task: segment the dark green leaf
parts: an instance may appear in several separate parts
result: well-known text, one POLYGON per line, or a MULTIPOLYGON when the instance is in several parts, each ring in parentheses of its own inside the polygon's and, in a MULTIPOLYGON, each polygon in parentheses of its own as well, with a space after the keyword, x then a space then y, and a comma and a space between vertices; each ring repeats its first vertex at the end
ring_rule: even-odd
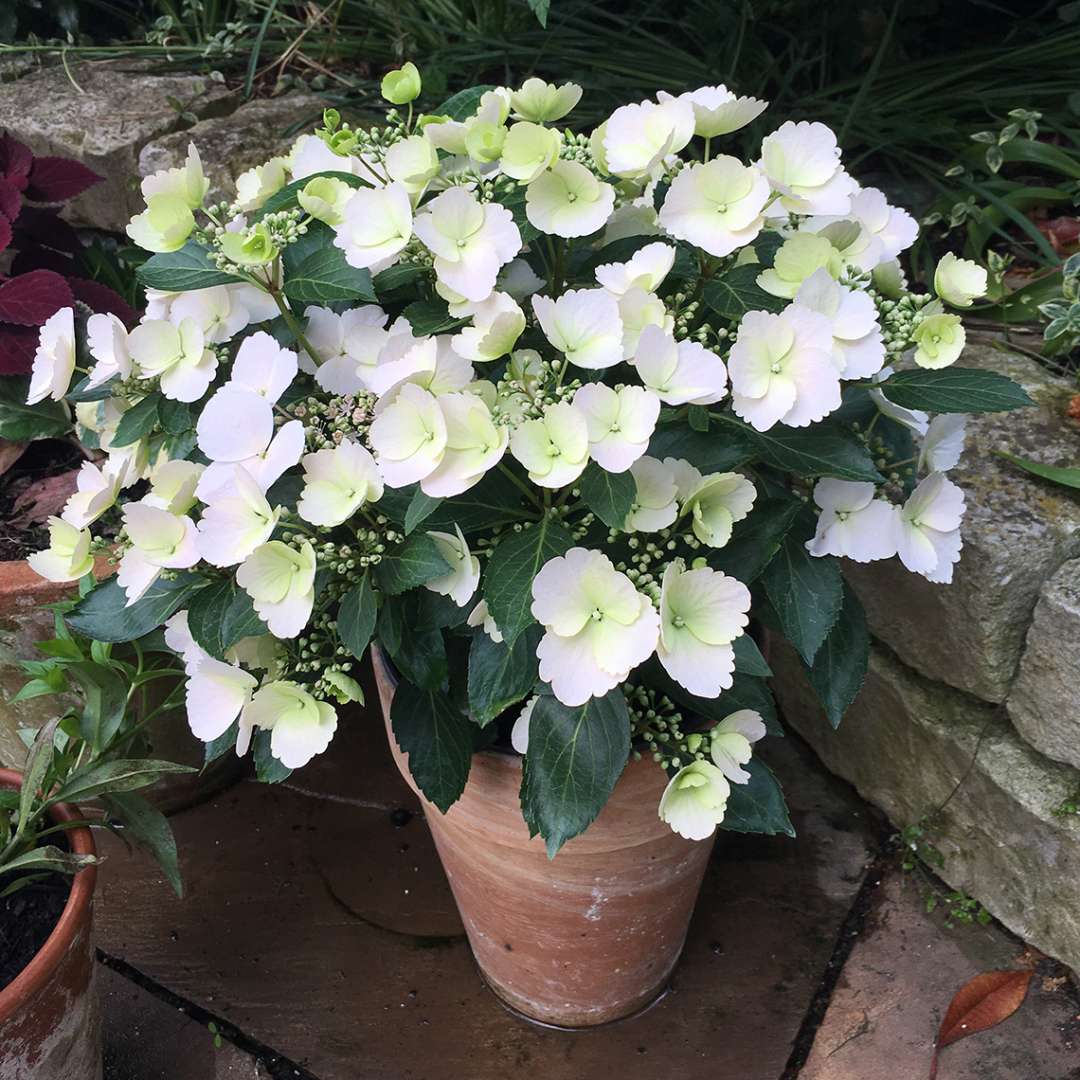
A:
POLYGON ((225 652, 243 638, 267 634, 267 627, 255 612, 250 596, 235 584, 233 577, 225 577, 206 586, 194 595, 188 609, 188 626, 194 640, 213 657, 223 659, 225 652))
POLYGON ((838 727, 847 708, 852 704, 864 681, 869 661, 870 641, 865 614, 859 599, 848 584, 844 582, 842 604, 839 615, 809 668, 808 677, 833 728, 838 727))
POLYGON ((448 333, 462 326, 470 320, 451 316, 445 301, 418 300, 411 303, 405 308, 403 313, 410 324, 415 336, 425 336, 448 333))
POLYGON ((205 584, 205 579, 189 573, 181 573, 172 578, 160 578, 152 584, 143 597, 130 607, 126 606, 126 595, 114 577, 99 584, 77 604, 66 617, 69 626, 83 636, 105 642, 127 642, 143 636, 161 625, 205 584))
POLYGON ((691 404, 688 408, 688 412, 687 419, 692 430, 701 433, 707 433, 709 429, 709 414, 708 409, 704 406, 691 404))
POLYGON ((337 632, 342 642, 357 659, 362 658, 368 646, 375 628, 377 613, 376 595, 372 587, 369 574, 365 573, 359 584, 355 586, 346 593, 340 604, 337 619, 337 632))
POLYGON ((239 731, 239 720, 234 720, 223 734, 204 744, 204 761, 203 766, 204 770, 213 762, 235 748, 239 731))
POLYGON ((505 534, 491 553, 483 580, 484 595, 492 615, 507 644, 513 644, 521 632, 535 621, 531 613, 533 579, 546 562, 567 552, 574 544, 572 536, 561 522, 552 517, 545 517, 541 522, 519 532, 505 534))
POLYGON ((706 305, 723 318, 738 322, 748 311, 757 310, 778 313, 787 306, 788 301, 774 296, 761 289, 756 280, 762 268, 755 264, 732 267, 705 285, 703 296, 706 305))
POLYGON ((572 709, 548 693, 541 696, 534 707, 529 722, 529 746, 523 765, 521 803, 523 815, 532 835, 539 833, 545 840, 549 858, 553 858, 565 842, 582 833, 601 811, 626 765, 630 749, 630 720, 622 690, 617 688, 600 698, 591 698, 586 704, 572 709))
POLYGON ((773 267, 776 252, 782 245, 785 238, 781 233, 773 231, 761 232, 753 244, 754 251, 758 260, 757 270, 773 267))
POLYGON ((178 897, 183 897, 183 888, 178 862, 178 856, 175 838, 167 818, 143 797, 130 792, 117 792, 103 795, 103 800, 112 815, 120 820, 125 827, 121 835, 128 836, 155 858, 178 897))
POLYGON ((715 428, 709 433, 695 431, 684 423, 664 424, 657 428, 650 442, 648 454, 660 461, 669 456, 685 460, 703 472, 725 472, 740 467, 754 456, 754 449, 748 438, 734 426, 715 428))
MULTIPOLYGON (((23 872, 34 869, 60 873, 73 874, 84 868, 97 862, 94 856, 76 854, 51 845, 46 845, 27 851, 5 863, 3 868, 5 875, 15 871, 23 872)), ((11 894, 5 888, 5 895, 11 894)))
POLYGON ((421 489, 417 487, 405 513, 404 524, 406 535, 410 535, 416 527, 432 515, 439 507, 443 500, 439 498, 428 496, 421 489))
POLYGON ((154 431, 158 423, 158 411, 160 403, 164 400, 160 393, 153 391, 121 416, 111 444, 116 447, 128 446, 154 431))
POLYGON ((380 302, 385 301, 390 294, 410 286, 426 274, 424 267, 414 263, 399 263, 376 274, 373 280, 373 286, 379 298, 380 302))
POLYGON ((157 413, 162 429, 167 433, 173 435, 179 435, 195 428, 195 418, 192 413, 192 408, 190 404, 162 397, 158 404, 157 413))
POLYGON ((88 385, 91 376, 87 375, 78 380, 65 395, 66 400, 72 403, 98 402, 116 395, 119 379, 115 377, 90 389, 88 385))
POLYGON ((669 676, 657 660, 648 661, 644 671, 643 683, 668 697, 683 709, 689 717, 718 721, 741 709, 751 709, 761 714, 770 735, 783 735, 774 699, 763 679, 735 672, 731 688, 723 690, 717 698, 703 698, 692 694, 669 676))
POLYGON ((437 109, 433 110, 433 115, 442 116, 447 116, 454 120, 463 121, 473 116, 479 107, 480 100, 484 93, 495 89, 494 85, 484 84, 468 88, 455 94, 441 104, 437 109))
POLYGON ((72 425, 68 408, 60 402, 46 400, 32 406, 26 404, 29 382, 28 377, 0 375, 0 438, 18 442, 61 435, 70 430, 72 425))
POLYGON ((48 803, 65 802, 77 803, 105 793, 124 792, 146 787, 166 775, 196 772, 192 767, 165 761, 141 759, 111 759, 97 761, 70 774, 64 784, 50 795, 48 803))
POLYGON ((120 728, 124 718, 127 706, 128 687, 117 671, 108 667, 90 662, 74 663, 66 669, 68 674, 76 680, 81 687, 85 704, 80 725, 82 737, 95 750, 100 752, 107 747, 120 728))
POLYGON ((19 814, 17 828, 17 835, 23 835, 29 823, 33 805, 38 796, 54 758, 55 750, 54 737, 60 718, 54 716, 38 730, 28 752, 23 769, 23 776, 19 794, 18 804, 19 814))
POLYGON ((747 633, 743 633, 733 643, 735 658, 735 671, 753 677, 766 678, 771 677, 772 671, 753 638, 747 633))
POLYGON ((434 539, 425 532, 410 535, 400 548, 383 556, 375 571, 376 582, 382 591, 390 595, 395 595, 424 584, 433 579, 447 574, 451 568, 440 553, 434 539))
POLYGON ((211 262, 207 251, 194 241, 190 241, 178 251, 153 255, 136 270, 136 275, 143 286, 170 292, 186 292, 223 284, 233 283, 242 279, 221 271, 211 262))
POLYGON ((289 300, 298 304, 321 304, 358 301, 374 303, 376 298, 368 270, 350 266, 345 260, 344 253, 336 246, 323 246, 307 256, 285 281, 284 291, 289 300))
POLYGON ((1021 386, 1002 374, 995 372, 954 366, 936 370, 916 369, 898 372, 879 384, 879 388, 891 402, 905 408, 941 413, 986 412, 1006 411, 1033 405, 1032 399, 1021 386))
POLYGON ((539 627, 531 627, 519 636, 512 647, 493 641, 483 630, 475 634, 470 645, 468 667, 468 689, 469 705, 473 720, 481 725, 491 722, 509 707, 529 695, 536 684, 538 663, 535 650, 540 638, 539 627))
POLYGON ((745 767, 751 774, 751 780, 745 784, 732 784, 725 815, 720 825, 723 830, 748 833, 795 836, 781 787, 772 771, 755 756, 745 767))
POLYGON ((547 21, 550 10, 551 0, 528 0, 528 5, 530 9, 534 14, 542 28, 547 28, 547 21))
POLYGON ((457 801, 464 789, 469 775, 473 750, 473 725, 452 703, 445 693, 435 690, 422 690, 403 680, 396 687, 391 706, 391 727, 400 751, 408 755, 408 765, 411 776, 426 798, 444 813, 457 801))
POLYGON ((803 507, 802 502, 797 498, 785 496, 776 498, 758 498, 748 517, 734 526, 731 540, 722 548, 710 554, 709 564, 747 584, 756 579, 778 550, 784 537, 803 507))
POLYGON ((636 494, 636 485, 631 472, 613 473, 604 469, 594 461, 590 461, 576 485, 580 489, 583 500, 590 510, 605 524, 610 528, 622 530, 627 516, 633 505, 636 494))
POLYGON ((1063 467, 1046 465, 1039 462, 1000 451, 999 455, 1028 472, 1039 477, 1070 488, 1080 488, 1080 468, 1074 467, 1063 467))
POLYGON ((280 783, 289 777, 293 770, 281 763, 271 752, 272 731, 257 731, 252 742, 252 750, 257 780, 264 783, 273 784, 280 783))
MULTIPOLYGON (((442 502, 425 520, 428 528, 451 532, 456 524, 467 534, 490 529, 500 525, 529 520, 535 515, 535 510, 526 509, 522 504, 522 494, 512 481, 500 471, 492 470, 475 486, 450 500, 442 502)), ((386 489, 382 498, 376 505, 377 510, 395 522, 404 525, 409 509, 418 487, 408 487, 400 489, 386 489)))
POLYGON ((440 690, 446 687, 449 670, 444 638, 440 629, 433 627, 419 627, 415 615, 418 606, 410 596, 385 601, 383 606, 389 620, 391 608, 398 607, 393 631, 384 637, 380 632, 380 640, 407 682, 426 690, 440 690))

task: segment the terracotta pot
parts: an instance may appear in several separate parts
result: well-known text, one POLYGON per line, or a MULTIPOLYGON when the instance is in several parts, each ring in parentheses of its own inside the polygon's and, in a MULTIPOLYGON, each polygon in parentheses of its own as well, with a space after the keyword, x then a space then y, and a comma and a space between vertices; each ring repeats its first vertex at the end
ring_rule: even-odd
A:
MULTIPOLYGON (((96 985, 96 968, 92 936, 92 905, 97 869, 91 865, 75 875, 67 902, 54 929, 36 956, 6 988, 0 990, 0 1076, 5 1080, 100 1080, 102 1073, 101 1014, 96 985)), ((78 828, 65 833, 74 852, 81 854, 96 854, 90 829, 78 828)), ((56 822, 76 820, 82 816, 78 809, 65 803, 51 807, 50 816, 56 822)), ((3 768, 0 772, 0 786, 11 789, 19 786, 20 774, 3 768)))
POLYGON ((598 819, 549 861, 541 838, 530 838, 520 810, 521 757, 491 750, 475 754, 465 793, 444 815, 418 792, 390 729, 390 707, 396 680, 378 650, 373 650, 374 668, 391 748, 398 768, 421 801, 475 957, 488 984, 503 1001, 530 1019, 564 1027, 589 1027, 632 1015, 661 995, 679 958, 712 845, 683 840, 658 818, 657 807, 667 779, 651 760, 630 761, 598 819))

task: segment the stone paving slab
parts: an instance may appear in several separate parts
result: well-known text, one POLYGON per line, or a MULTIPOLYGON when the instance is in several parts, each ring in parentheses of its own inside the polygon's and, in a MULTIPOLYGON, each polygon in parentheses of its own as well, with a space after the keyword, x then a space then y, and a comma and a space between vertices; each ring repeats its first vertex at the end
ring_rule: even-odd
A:
POLYGON ((102 949, 297 1063, 320 1080, 456 1080, 542 1073, 546 1080, 579 1080, 613 1073, 642 1078, 677 1076, 684 1080, 775 1080, 781 1073, 875 844, 874 827, 861 804, 791 741, 774 741, 771 761, 787 787, 799 839, 726 836, 710 866, 684 958, 668 995, 643 1016, 585 1034, 536 1028, 506 1012, 485 988, 475 968, 424 820, 391 763, 379 719, 356 713, 343 722, 331 752, 280 788, 246 782, 174 818, 188 892, 183 902, 172 897, 152 863, 107 838, 96 917, 102 949))
MULTIPOLYGON (((941 913, 927 914, 919 880, 896 869, 888 873, 874 896, 871 909, 846 964, 799 1080, 921 1080, 928 1075, 935 1035, 954 993, 972 977, 987 970, 1032 967, 1036 958, 996 924, 944 928, 941 913)), ((1038 964, 1026 1000, 1018 1012, 995 1028, 964 1039, 941 1052, 938 1080, 1076 1080, 1080 1075, 1080 1021, 1077 998, 1057 965, 1038 964)))

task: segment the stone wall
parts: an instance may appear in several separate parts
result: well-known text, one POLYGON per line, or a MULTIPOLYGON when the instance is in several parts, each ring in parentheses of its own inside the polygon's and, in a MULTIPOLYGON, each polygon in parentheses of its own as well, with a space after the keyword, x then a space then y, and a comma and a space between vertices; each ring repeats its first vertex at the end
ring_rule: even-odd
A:
POLYGON ((825 763, 903 827, 943 808, 936 844, 946 858, 941 876, 981 901, 1004 924, 1046 952, 1080 970, 1080 817, 1054 812, 1080 792, 1080 503, 1077 494, 1026 474, 994 453, 1005 449, 1055 466, 1080 463, 1080 429, 1064 415, 1073 388, 1030 360, 984 342, 971 345, 960 363, 1000 371, 1022 383, 1037 403, 1033 409, 972 419, 965 461, 952 475, 968 498, 964 552, 952 586, 933 585, 905 571, 898 562, 846 566, 845 572, 865 605, 875 642, 869 674, 859 697, 836 732, 827 723, 793 653, 782 647, 774 654, 775 686, 787 720, 810 741, 825 763))

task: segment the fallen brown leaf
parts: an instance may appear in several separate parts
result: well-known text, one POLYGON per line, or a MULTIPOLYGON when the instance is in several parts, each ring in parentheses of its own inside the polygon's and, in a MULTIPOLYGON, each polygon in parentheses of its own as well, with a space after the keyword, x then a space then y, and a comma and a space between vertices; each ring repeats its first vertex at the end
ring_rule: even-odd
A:
POLYGON ((0 439, 0 476, 19 460, 28 445, 26 442, 14 442, 4 439, 0 439))
POLYGON ((1014 1013, 1024 1000, 1034 972, 1030 971, 991 971, 975 976, 958 991, 950 1004, 939 1030, 928 1080, 936 1080, 939 1051, 961 1039, 996 1026, 1014 1013))
POLYGON ((1074 395, 1070 400, 1066 409, 1066 415, 1071 418, 1076 419, 1080 419, 1080 395, 1074 395))
POLYGON ((79 470, 74 469, 34 481, 13 501, 13 513, 8 524, 16 528, 24 528, 29 525, 43 524, 49 517, 60 513, 68 499, 76 491, 76 480, 79 470))

